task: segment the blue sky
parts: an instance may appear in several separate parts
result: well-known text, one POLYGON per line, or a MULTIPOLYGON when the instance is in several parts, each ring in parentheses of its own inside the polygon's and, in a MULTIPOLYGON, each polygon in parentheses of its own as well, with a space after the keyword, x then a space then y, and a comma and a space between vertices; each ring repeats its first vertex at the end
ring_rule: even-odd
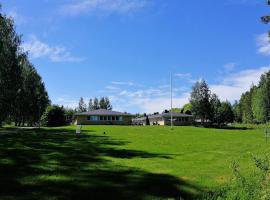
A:
POLYGON ((170 72, 173 72, 174 94, 174 107, 180 107, 188 101, 190 90, 195 81, 204 78, 209 84, 211 88, 221 99, 232 101, 239 99, 241 93, 247 90, 252 83, 257 84, 260 74, 270 69, 270 47, 266 34, 269 26, 260 23, 260 17, 270 11, 263 0, 225 0, 221 1, 211 0, 200 1, 180 0, 47 0, 0 0, 4 12, 15 19, 18 32, 23 35, 23 48, 29 52, 30 58, 43 78, 51 99, 53 103, 71 107, 75 107, 80 97, 84 97, 87 102, 90 97, 110 96, 115 110, 131 112, 150 112, 161 111, 170 106, 169 84, 170 72))

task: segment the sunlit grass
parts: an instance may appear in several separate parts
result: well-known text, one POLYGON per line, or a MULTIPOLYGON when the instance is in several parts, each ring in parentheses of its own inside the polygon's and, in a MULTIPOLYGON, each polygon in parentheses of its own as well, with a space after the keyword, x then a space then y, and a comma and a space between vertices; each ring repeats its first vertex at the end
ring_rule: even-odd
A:
POLYGON ((133 199, 142 199, 150 197, 167 198, 183 196, 187 199, 192 198, 194 194, 198 194, 204 191, 221 185, 229 181, 232 176, 230 166, 233 160, 239 161, 243 174, 255 169, 250 154, 260 154, 269 150, 270 144, 266 144, 262 129, 253 129, 245 130, 237 129, 233 130, 211 129, 191 127, 175 127, 173 131, 168 127, 136 127, 114 126, 84 126, 80 135, 75 134, 76 126, 67 126, 69 127, 16 130, 11 128, 0 130, 0 199, 5 197, 17 199, 43 199, 88 199, 89 195, 98 199, 108 198, 127 199, 133 195, 133 199))

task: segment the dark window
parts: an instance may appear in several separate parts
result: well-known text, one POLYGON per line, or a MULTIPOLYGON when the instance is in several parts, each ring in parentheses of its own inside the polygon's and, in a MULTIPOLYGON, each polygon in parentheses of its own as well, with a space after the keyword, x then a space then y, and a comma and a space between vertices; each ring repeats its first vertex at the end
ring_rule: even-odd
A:
POLYGON ((112 120, 115 121, 115 116, 112 116, 112 120))

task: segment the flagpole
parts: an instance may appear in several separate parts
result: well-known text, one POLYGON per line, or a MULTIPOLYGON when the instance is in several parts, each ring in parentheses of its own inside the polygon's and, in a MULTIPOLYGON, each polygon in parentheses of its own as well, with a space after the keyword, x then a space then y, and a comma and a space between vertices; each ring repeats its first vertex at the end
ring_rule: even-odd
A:
POLYGON ((172 86, 173 88, 172 83, 172 72, 170 75, 170 81, 171 95, 171 131, 173 128, 173 109, 172 111, 173 103, 173 96, 172 91, 173 93, 172 89, 173 91, 172 86))

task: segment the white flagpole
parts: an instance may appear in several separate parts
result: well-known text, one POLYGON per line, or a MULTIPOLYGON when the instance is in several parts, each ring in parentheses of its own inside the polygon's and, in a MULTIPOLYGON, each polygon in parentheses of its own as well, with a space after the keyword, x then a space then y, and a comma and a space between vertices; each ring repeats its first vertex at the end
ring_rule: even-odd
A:
POLYGON ((173 90, 172 86, 173 88, 172 83, 172 72, 170 75, 170 84, 171 88, 170 86, 171 89, 171 129, 173 129, 173 112, 172 114, 173 110, 172 111, 173 104, 173 93, 172 95, 173 91, 172 90, 173 90))

